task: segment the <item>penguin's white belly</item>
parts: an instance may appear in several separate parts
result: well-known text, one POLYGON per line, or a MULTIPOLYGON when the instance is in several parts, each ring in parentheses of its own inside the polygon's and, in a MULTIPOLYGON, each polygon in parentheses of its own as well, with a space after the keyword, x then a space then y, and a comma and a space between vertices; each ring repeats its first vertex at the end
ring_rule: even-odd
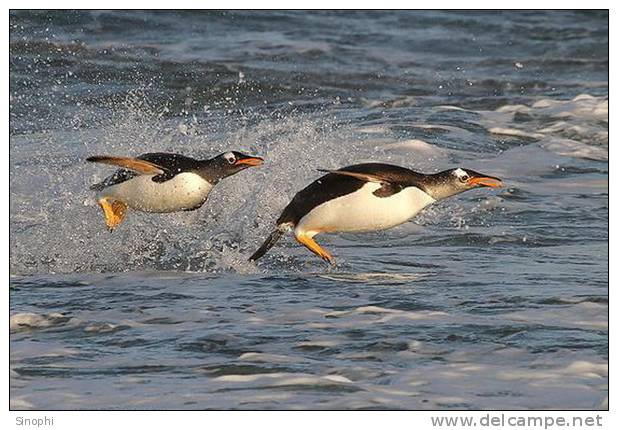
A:
POLYGON ((389 197, 378 197, 372 193, 382 186, 377 183, 366 183, 362 188, 350 194, 328 201, 314 208, 298 222, 296 230, 313 235, 322 232, 357 232, 382 230, 394 227, 407 221, 428 205, 436 201, 432 197, 416 187, 409 187, 389 197))
POLYGON ((183 172, 171 179, 162 183, 152 182, 153 175, 141 175, 116 185, 111 186, 101 191, 99 197, 106 197, 122 201, 130 207, 142 211, 164 213, 196 208, 204 203, 213 186, 197 174, 188 172, 183 172))

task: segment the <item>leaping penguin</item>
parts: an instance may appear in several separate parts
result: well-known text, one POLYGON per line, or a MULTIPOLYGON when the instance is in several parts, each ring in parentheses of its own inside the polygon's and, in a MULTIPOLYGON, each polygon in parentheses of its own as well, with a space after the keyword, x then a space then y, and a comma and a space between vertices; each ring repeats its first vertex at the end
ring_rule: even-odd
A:
POLYGON ((160 213, 195 210, 203 205, 213 187, 222 179, 252 166, 260 166, 263 162, 263 158, 246 155, 232 150, 206 160, 199 160, 178 154, 170 153, 149 153, 136 157, 94 156, 87 158, 87 161, 118 166, 122 168, 101 182, 90 187, 98 192, 97 201, 103 210, 107 227, 111 231, 122 222, 128 207, 141 211, 160 213))
POLYGON ((499 187, 503 184, 500 179, 467 169, 458 168, 446 170, 435 174, 422 174, 400 166, 377 163, 367 163, 354 165, 335 170, 319 170, 327 173, 296 194, 277 220, 277 227, 255 253, 249 259, 253 261, 259 259, 278 241, 284 232, 292 230, 296 240, 315 254, 330 263, 334 263, 333 256, 312 239, 318 234, 336 232, 361 232, 385 230, 406 222, 427 206, 439 200, 479 187, 499 187))

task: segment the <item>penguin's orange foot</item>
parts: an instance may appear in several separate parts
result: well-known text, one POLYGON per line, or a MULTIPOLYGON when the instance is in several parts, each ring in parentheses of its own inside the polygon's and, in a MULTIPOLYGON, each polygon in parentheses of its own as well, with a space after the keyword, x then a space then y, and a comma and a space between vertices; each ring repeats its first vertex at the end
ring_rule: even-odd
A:
POLYGON ((304 234, 300 233, 295 235, 297 241, 303 245, 307 248, 312 252, 327 262, 334 265, 335 261, 333 257, 310 237, 304 234))
POLYGON ((120 201, 115 200, 111 203, 106 199, 99 199, 98 204, 103 208, 106 224, 110 232, 114 230, 123 220, 126 213, 127 205, 120 201))

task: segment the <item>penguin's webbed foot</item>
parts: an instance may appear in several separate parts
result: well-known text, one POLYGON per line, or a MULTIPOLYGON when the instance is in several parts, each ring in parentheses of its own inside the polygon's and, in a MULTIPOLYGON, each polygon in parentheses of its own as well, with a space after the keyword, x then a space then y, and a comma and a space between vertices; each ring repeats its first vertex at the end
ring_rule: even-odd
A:
POLYGON ((330 264, 335 266, 335 260, 329 252, 325 250, 310 237, 304 234, 300 233, 295 235, 297 241, 307 248, 312 252, 330 264))
POLYGON ((126 213, 127 205, 120 201, 116 200, 111 203, 106 199, 105 198, 98 200, 98 205, 100 205, 104 212, 105 219, 108 230, 111 232, 122 222, 126 213))

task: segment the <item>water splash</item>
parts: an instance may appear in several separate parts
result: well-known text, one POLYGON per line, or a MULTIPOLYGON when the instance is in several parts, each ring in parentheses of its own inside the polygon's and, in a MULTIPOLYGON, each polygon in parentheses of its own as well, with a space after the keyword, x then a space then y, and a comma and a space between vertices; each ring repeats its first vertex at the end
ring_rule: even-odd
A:
MULTIPOLYGON (((322 117, 298 114, 258 121, 235 128, 209 125, 192 117, 166 118, 166 106, 152 107, 143 93, 133 92, 114 111, 111 120, 97 128, 61 133, 13 136, 12 146, 30 146, 29 151, 18 152, 11 162, 11 250, 11 272, 16 273, 65 273, 77 271, 169 270, 253 272, 257 269, 246 261, 248 253, 271 227, 279 212, 298 189, 319 176, 316 168, 330 168, 372 157, 373 149, 354 139, 352 131, 322 117), (110 174, 111 169, 83 162, 86 156, 94 154, 136 155, 144 152, 163 151, 177 152, 200 158, 208 157, 232 149, 263 155, 267 161, 263 168, 246 171, 222 181, 215 189, 204 207, 194 213, 150 214, 130 211, 124 224, 111 234, 106 231, 101 214, 88 187, 110 174)), ((237 127, 238 116, 230 114, 231 123, 237 127)))

